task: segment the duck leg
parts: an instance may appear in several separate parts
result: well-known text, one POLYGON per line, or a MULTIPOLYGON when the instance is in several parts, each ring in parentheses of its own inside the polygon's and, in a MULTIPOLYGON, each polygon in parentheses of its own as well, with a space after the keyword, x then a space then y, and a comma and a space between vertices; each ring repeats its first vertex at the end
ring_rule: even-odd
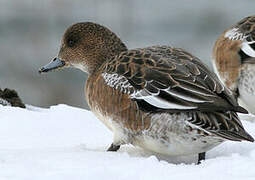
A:
POLYGON ((106 150, 109 151, 118 151, 120 149, 120 145, 114 145, 112 142, 111 146, 106 150))
POLYGON ((198 156, 198 160, 197 164, 200 164, 202 160, 205 160, 206 152, 202 152, 204 153, 199 153, 198 156))

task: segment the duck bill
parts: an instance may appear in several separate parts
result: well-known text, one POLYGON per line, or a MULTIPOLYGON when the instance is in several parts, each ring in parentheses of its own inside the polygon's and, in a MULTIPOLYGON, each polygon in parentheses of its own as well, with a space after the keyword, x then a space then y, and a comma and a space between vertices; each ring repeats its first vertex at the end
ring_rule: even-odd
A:
POLYGON ((57 58, 54 58, 51 62, 39 69, 39 73, 45 73, 53 70, 58 69, 65 66, 65 62, 56 57, 57 58))

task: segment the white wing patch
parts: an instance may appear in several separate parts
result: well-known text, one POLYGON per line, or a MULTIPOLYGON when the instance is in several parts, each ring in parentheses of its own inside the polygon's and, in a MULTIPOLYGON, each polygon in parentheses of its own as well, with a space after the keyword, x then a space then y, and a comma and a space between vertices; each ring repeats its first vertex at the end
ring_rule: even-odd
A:
POLYGON ((253 48, 252 49, 250 45, 248 44, 251 44, 247 42, 243 42, 241 46, 242 51, 246 54, 251 57, 255 57, 255 52, 253 48))
MULTIPOLYGON (((175 103, 172 103, 163 99, 159 97, 156 97, 159 95, 160 91, 165 91, 170 94, 172 93, 167 91, 170 89, 166 89, 164 90, 158 89, 158 92, 156 93, 149 92, 147 89, 137 90, 135 90, 133 86, 128 82, 127 78, 126 78, 115 73, 111 74, 106 73, 102 73, 102 77, 103 77, 107 85, 113 88, 118 89, 124 93, 130 94, 130 98, 137 99, 141 99, 154 106, 163 109, 195 109, 198 107, 179 105, 175 103)), ((182 99, 189 100, 195 102, 203 102, 190 97, 181 97, 182 99)), ((177 96, 179 95, 173 94, 171 94, 177 96)))
POLYGON ((180 94, 173 92, 169 91, 171 92, 169 94, 173 95, 179 98, 183 99, 187 101, 198 103, 213 102, 211 101, 207 101, 201 100, 194 98, 191 96, 180 94))
POLYGON ((231 40, 240 40, 244 42, 241 44, 241 48, 244 53, 251 57, 255 57, 255 51, 249 44, 255 43, 254 41, 250 42, 249 42, 245 39, 249 36, 248 35, 244 35, 244 33, 242 33, 237 29, 239 28, 233 28, 231 29, 225 33, 225 38, 229 38, 231 40))
POLYGON ((247 38, 247 36, 246 36, 237 29, 239 28, 233 28, 231 29, 225 33, 224 37, 227 38, 229 38, 231 40, 243 40, 247 38))
POLYGON ((166 101, 160 98, 153 96, 146 96, 148 97, 144 97, 143 100, 152 105, 159 108, 164 109, 196 109, 197 107, 188 106, 184 106, 169 102, 170 101, 166 101))
POLYGON ((148 103, 156 107, 164 109, 194 109, 198 107, 186 106, 184 106, 176 104, 177 103, 172 103, 163 99, 159 97, 156 96, 159 95, 160 91, 164 91, 171 95, 173 95, 177 97, 179 97, 185 100, 195 100, 192 102, 201 102, 203 101, 196 100, 193 98, 186 97, 182 96, 181 97, 177 94, 176 93, 168 92, 169 88, 168 89, 161 90, 163 89, 158 90, 158 92, 153 94, 145 89, 134 92, 136 93, 131 94, 131 97, 137 99, 142 99, 148 103))

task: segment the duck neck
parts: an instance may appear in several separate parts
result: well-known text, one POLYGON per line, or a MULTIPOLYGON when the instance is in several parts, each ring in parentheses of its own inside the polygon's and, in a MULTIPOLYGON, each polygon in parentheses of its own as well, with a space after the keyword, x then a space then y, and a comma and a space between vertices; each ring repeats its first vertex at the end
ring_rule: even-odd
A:
POLYGON ((102 47, 100 47, 100 51, 98 51, 98 52, 93 59, 94 59, 92 62, 88 67, 88 73, 91 74, 98 70, 102 65, 103 64, 107 61, 113 60, 114 58, 115 57, 121 53, 121 52, 126 51, 127 51, 127 47, 126 46, 120 39, 116 37, 117 38, 115 41, 107 42, 109 43, 104 43, 104 46, 102 47))

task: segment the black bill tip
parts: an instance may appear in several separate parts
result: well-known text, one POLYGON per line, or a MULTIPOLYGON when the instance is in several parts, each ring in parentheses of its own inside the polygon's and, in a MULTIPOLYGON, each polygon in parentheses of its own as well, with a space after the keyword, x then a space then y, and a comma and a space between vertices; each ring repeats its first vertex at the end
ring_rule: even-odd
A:
POLYGON ((38 72, 41 74, 41 73, 45 73, 51 71, 62 67, 65 66, 65 62, 56 57, 57 58, 55 58, 49 63, 41 68, 40 68, 38 72))
POLYGON ((39 72, 39 74, 48 72, 50 70, 45 69, 47 68, 41 67, 43 68, 40 68, 38 72, 39 72))

